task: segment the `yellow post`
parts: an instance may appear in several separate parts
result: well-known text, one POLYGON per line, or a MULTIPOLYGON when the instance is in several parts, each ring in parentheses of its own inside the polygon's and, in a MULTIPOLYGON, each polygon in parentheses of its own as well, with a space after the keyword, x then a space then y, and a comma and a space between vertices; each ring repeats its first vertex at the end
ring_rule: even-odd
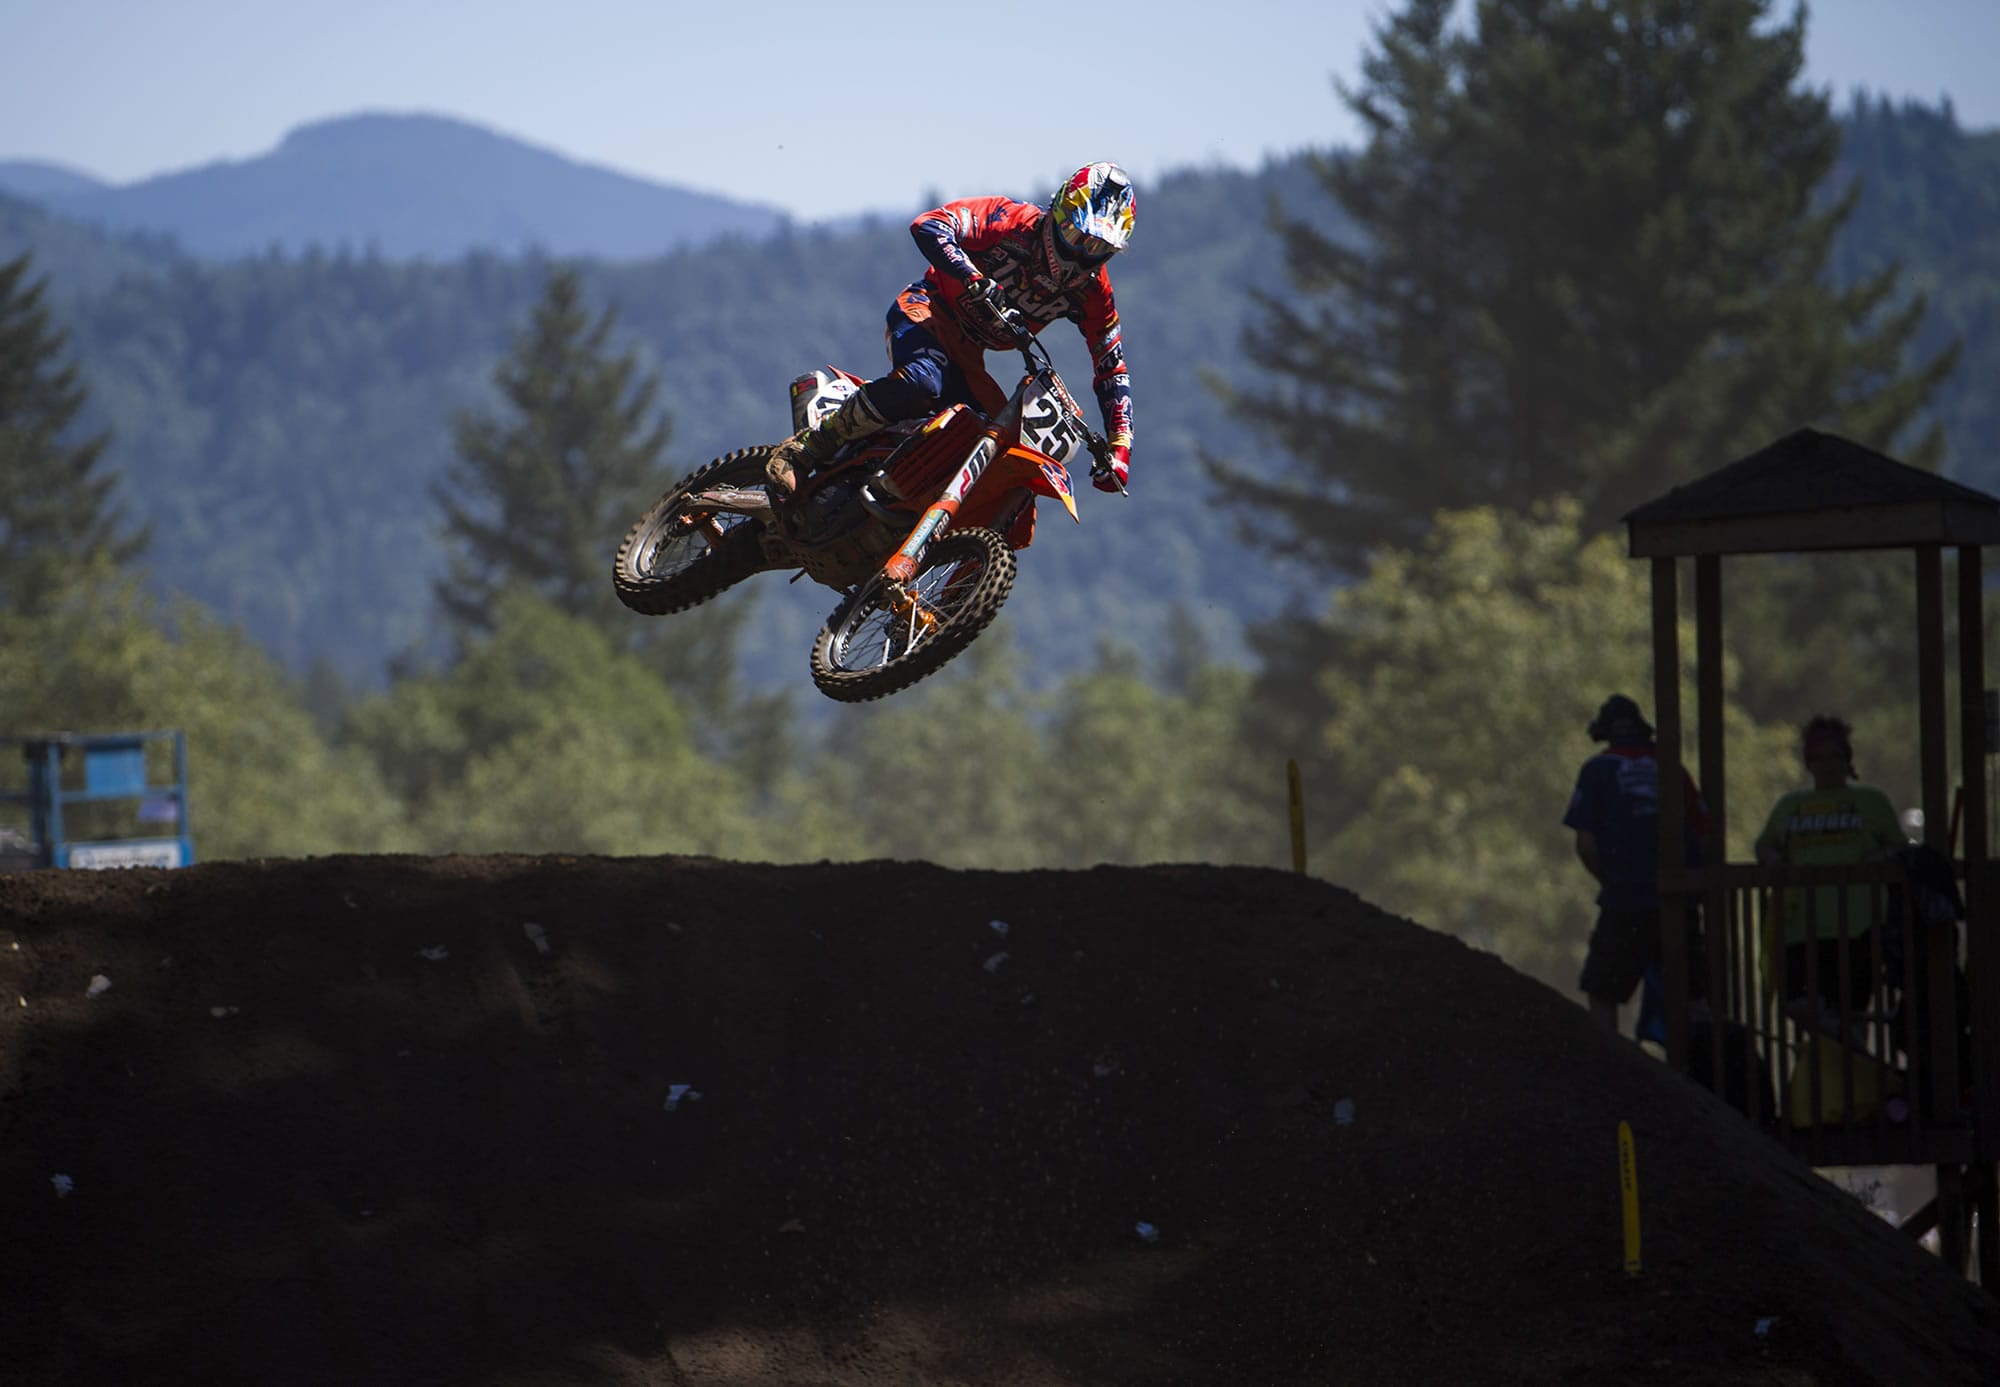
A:
POLYGON ((1618 1126, 1619 1166, 1623 1213, 1624 1267, 1628 1276, 1637 1276, 1641 1269, 1641 1240, 1636 1178, 1636 1163, 1633 1134, 1628 1122, 1621 1121, 1618 1126))
POLYGON ((1295 759, 1288 759, 1287 767, 1292 858, 1295 872, 1303 874, 1306 869, 1306 856, 1304 830, 1304 817, 1301 775, 1295 759))

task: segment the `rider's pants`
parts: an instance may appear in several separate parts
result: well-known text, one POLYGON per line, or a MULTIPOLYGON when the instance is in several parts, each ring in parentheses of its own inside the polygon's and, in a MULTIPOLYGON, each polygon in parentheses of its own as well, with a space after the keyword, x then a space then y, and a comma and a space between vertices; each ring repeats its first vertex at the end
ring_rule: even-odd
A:
POLYGON ((886 314, 886 345, 891 364, 891 372, 868 382, 864 388, 869 402, 887 421, 925 417, 951 404, 968 404, 991 418, 1004 406, 1007 397, 984 367, 984 350, 968 339, 948 312, 939 311, 921 280, 903 290, 886 314))

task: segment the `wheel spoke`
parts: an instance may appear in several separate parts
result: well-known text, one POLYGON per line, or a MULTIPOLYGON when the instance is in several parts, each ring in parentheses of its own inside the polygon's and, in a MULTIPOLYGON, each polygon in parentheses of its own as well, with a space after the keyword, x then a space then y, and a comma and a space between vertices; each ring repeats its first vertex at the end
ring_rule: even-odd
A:
POLYGON ((857 670, 870 666, 880 669, 911 654, 947 626, 978 586, 976 577, 983 565, 977 561, 962 560, 922 570, 910 584, 906 608, 900 611, 876 593, 854 612, 836 644, 835 663, 837 668, 857 670))
POLYGON ((823 693, 842 702, 861 702, 893 693, 929 675, 960 653, 991 621, 1013 585, 1015 561, 1002 536, 987 528, 943 535, 928 552, 914 576, 890 595, 883 580, 872 580, 850 595, 821 633, 813 654, 814 681, 823 693))
POLYGON ((719 545, 728 532, 745 521, 747 517, 710 512, 691 526, 665 526, 646 555, 646 572, 657 578, 669 578, 685 570, 719 545), (667 532, 677 529, 678 533, 667 532))
POLYGON ((760 568, 762 551, 756 542, 755 517, 716 506, 707 489, 741 490, 763 482, 766 449, 748 449, 717 459, 683 479, 644 515, 619 547, 614 563, 614 584, 621 603, 646 615, 665 615, 706 601, 760 568))

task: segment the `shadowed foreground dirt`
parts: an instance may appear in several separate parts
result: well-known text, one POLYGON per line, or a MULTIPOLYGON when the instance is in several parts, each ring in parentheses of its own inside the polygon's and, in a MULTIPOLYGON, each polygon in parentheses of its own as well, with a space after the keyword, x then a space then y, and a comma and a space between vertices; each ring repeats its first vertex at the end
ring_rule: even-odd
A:
POLYGON ((12 1383, 614 1384, 1991 1383, 2000 1372, 2000 1310, 1661 1065, 1595 1031, 1580 1008, 1495 961, 1321 883, 1274 872, 1196 868, 997 874, 888 863, 777 868, 688 859, 337 858, 0 877, 0 1378, 12 1383), (1622 1273, 1615 1126, 1634 1124, 1646 1265, 1636 1280, 1622 1273))

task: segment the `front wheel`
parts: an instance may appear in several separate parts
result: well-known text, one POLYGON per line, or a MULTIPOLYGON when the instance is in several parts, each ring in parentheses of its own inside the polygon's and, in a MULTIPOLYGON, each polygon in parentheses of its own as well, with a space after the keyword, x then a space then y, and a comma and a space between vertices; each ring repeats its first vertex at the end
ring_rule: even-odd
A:
POLYGON ((758 539, 760 524, 740 513, 701 508, 690 503, 692 494, 712 487, 761 488, 766 482, 764 467, 771 448, 759 446, 730 453, 705 465, 673 487, 629 530, 614 559, 613 582, 620 601, 630 609, 649 615, 669 614, 708 600, 762 568, 762 550, 758 539))
POLYGON ((1016 571, 1016 557, 999 533, 983 527, 949 532, 931 544, 901 603, 893 600, 878 572, 842 603, 818 634, 811 660, 813 683, 828 697, 845 702, 863 702, 894 693, 931 674, 965 649, 992 620, 1010 592, 1016 571))

